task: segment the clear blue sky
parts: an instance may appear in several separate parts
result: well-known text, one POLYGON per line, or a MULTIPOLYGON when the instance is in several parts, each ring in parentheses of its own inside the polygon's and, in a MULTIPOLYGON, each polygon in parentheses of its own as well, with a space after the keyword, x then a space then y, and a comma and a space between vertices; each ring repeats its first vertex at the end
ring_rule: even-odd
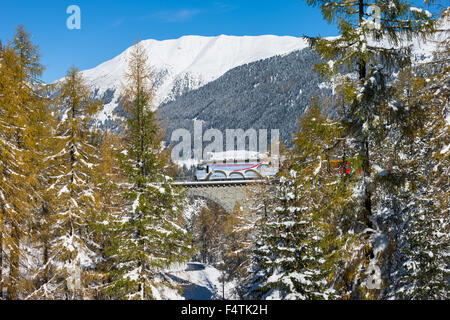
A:
POLYGON ((144 39, 152 38, 159 40, 178 38, 184 35, 195 35, 214 36, 222 34, 231 35, 261 35, 266 34, 298 36, 319 34, 323 36, 337 35, 336 28, 327 24, 322 18, 319 9, 306 6, 302 0, 220 0, 216 1, 198 0, 168 0, 164 1, 140 0, 119 1, 115 0, 11 0, 0 0, 0 38, 4 43, 6 39, 12 40, 16 25, 23 24, 33 36, 33 42, 39 44, 42 55, 42 62, 47 68, 43 77, 44 81, 51 82, 64 76, 67 69, 73 64, 81 69, 91 68, 117 55, 134 43, 137 38, 144 39), (66 12, 67 7, 73 4, 81 7, 81 30, 69 30, 66 26, 66 21, 69 16, 66 12))

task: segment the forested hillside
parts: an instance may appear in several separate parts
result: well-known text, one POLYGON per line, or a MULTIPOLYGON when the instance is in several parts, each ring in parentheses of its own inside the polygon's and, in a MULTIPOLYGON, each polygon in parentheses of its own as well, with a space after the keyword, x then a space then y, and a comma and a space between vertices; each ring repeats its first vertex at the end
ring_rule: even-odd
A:
POLYGON ((189 91, 175 100, 161 106, 158 113, 166 129, 166 140, 170 141, 171 132, 179 127, 193 131, 193 119, 203 120, 205 128, 215 128, 221 130, 238 128, 247 129, 251 128, 260 129, 280 129, 281 140, 289 144, 293 134, 297 129, 297 120, 303 113, 312 96, 322 94, 331 95, 331 86, 324 81, 313 69, 315 64, 321 62, 319 57, 312 49, 304 49, 286 55, 273 57, 234 68, 218 79, 205 85, 197 90, 189 91))

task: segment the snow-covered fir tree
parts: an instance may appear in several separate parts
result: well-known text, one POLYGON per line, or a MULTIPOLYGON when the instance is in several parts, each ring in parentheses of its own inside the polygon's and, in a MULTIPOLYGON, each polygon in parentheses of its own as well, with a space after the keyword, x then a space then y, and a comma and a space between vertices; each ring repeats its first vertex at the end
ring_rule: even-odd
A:
POLYGON ((429 11, 413 7, 408 1, 370 1, 366 0, 350 1, 336 1, 306 0, 308 4, 320 7, 324 17, 329 23, 337 22, 341 36, 333 39, 311 38, 311 43, 326 62, 316 68, 324 75, 337 76, 338 89, 344 98, 344 117, 343 122, 346 128, 346 145, 355 152, 350 156, 359 160, 355 164, 361 171, 359 182, 353 184, 355 192, 359 195, 359 200, 354 209, 360 226, 354 231, 365 239, 363 245, 347 249, 350 251, 357 248, 361 251, 349 265, 360 273, 362 277, 356 277, 350 298, 375 298, 379 296, 381 288, 385 285, 382 278, 382 256, 389 245, 388 240, 376 220, 381 213, 379 203, 381 196, 375 192, 383 188, 384 179, 378 179, 383 171, 376 168, 383 168, 375 161, 382 155, 376 153, 386 141, 392 120, 384 111, 393 95, 392 89, 388 81, 391 73, 397 68, 402 68, 410 63, 410 41, 413 37, 423 39, 435 30, 435 19, 429 11), (342 76, 344 66, 351 72, 342 76))
POLYGON ((111 227, 120 218, 127 200, 123 196, 126 191, 126 178, 122 172, 117 154, 123 150, 123 142, 121 137, 108 130, 103 133, 99 146, 98 144, 100 159, 99 166, 95 173, 95 178, 99 195, 101 199, 98 210, 93 214, 91 223, 94 232, 93 235, 94 242, 98 244, 97 251, 102 259, 96 264, 97 274, 96 284, 93 293, 95 299, 107 299, 109 295, 105 295, 105 289, 109 284, 109 273, 115 262, 109 257, 108 252, 113 246, 112 240, 111 227))
POLYGON ((153 93, 151 82, 152 73, 147 64, 147 54, 141 44, 137 43, 132 49, 126 76, 127 82, 122 95, 122 100, 128 115, 127 126, 124 135, 125 150, 120 155, 120 164, 129 183, 125 194, 127 203, 121 217, 109 229, 114 233, 113 246, 109 253, 115 264, 111 271, 111 282, 107 291, 110 296, 116 299, 157 299, 165 288, 172 285, 170 280, 164 274, 163 269, 174 263, 186 261, 191 253, 191 244, 187 233, 182 227, 183 194, 172 185, 172 179, 163 172, 168 162, 167 153, 163 151, 161 130, 157 122, 156 114, 151 108, 153 93))
MULTIPOLYGON (((388 264, 391 269, 386 296, 390 298, 411 299, 448 299, 449 285, 448 281, 449 271, 448 257, 449 253, 449 223, 448 218, 449 202, 448 191, 450 186, 449 177, 449 147, 450 142, 449 109, 449 66, 448 55, 450 50, 448 36, 436 39, 440 42, 433 60, 403 71, 395 85, 397 94, 392 106, 402 119, 401 136, 397 135, 392 141, 397 157, 391 157, 398 165, 396 171, 402 173, 404 182, 399 192, 391 191, 398 201, 394 204, 402 210, 396 214, 394 205, 384 207, 387 212, 384 222, 395 240, 392 257, 388 264), (402 170, 397 169, 401 166, 402 170)), ((446 9, 442 14, 442 19, 448 19, 450 10, 446 9)), ((448 35, 448 29, 443 35, 448 35)))
POLYGON ((256 249, 257 270, 255 283, 260 282, 253 290, 257 297, 275 299, 326 299, 339 297, 334 288, 335 283, 349 280, 339 278, 336 270, 344 255, 344 247, 356 239, 351 235, 354 230, 351 191, 346 185, 347 181, 355 178, 355 173, 350 170, 347 164, 352 160, 345 157, 345 152, 341 147, 343 128, 339 121, 328 120, 321 112, 318 99, 314 99, 304 118, 300 119, 299 131, 294 139, 295 145, 289 156, 289 162, 285 164, 286 169, 280 179, 280 184, 276 192, 278 206, 267 215, 267 220, 260 224, 260 234, 256 249))
POLYGON ((278 203, 276 197, 276 184, 267 183, 257 185, 247 193, 249 203, 248 207, 251 219, 255 223, 247 238, 252 240, 250 246, 249 264, 241 281, 236 288, 239 296, 245 299, 257 299, 260 295, 259 289, 263 284, 266 279, 263 267, 263 263, 266 251, 260 251, 259 248, 266 245, 262 241, 265 230, 264 225, 269 219, 274 211, 278 203))

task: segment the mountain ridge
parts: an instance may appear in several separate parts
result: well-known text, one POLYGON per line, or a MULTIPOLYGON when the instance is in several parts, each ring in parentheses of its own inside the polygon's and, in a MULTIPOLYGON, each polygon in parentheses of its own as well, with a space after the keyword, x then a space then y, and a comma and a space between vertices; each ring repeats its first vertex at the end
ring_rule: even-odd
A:
MULTIPOLYGON (((161 40, 150 39, 141 41, 149 56, 149 64, 152 68, 154 73, 155 100, 154 107, 173 100, 177 97, 188 91, 198 88, 218 78, 233 68, 252 62, 269 58, 278 55, 286 54, 307 47, 307 41, 300 37, 267 35, 257 36, 235 36, 221 35, 212 37, 189 35, 177 39, 161 40)), ((81 72, 87 83, 95 92, 95 97, 106 100, 105 107, 99 114, 96 120, 103 124, 108 120, 114 120, 114 110, 118 107, 117 99, 120 93, 122 79, 127 67, 131 46, 117 56, 95 67, 81 72), (105 99, 105 95, 113 95, 105 99)))
MULTIPOLYGON (((298 64, 293 60, 287 63, 271 58, 278 57, 283 58, 295 52, 300 52, 309 48, 306 38, 287 36, 264 35, 260 36, 235 36, 221 35, 212 37, 189 35, 177 39, 159 40, 150 39, 141 41, 149 55, 149 63, 153 70, 153 83, 155 90, 155 100, 153 105, 155 109, 174 103, 178 98, 189 102, 185 95, 223 77, 229 72, 237 68, 260 61, 269 60, 281 62, 279 68, 291 68, 291 64, 298 64)), ((129 55, 133 45, 114 58, 91 69, 81 71, 87 83, 93 90, 93 99, 103 99, 104 106, 93 120, 101 127, 116 130, 123 121, 123 114, 119 101, 123 76, 127 70, 129 55)), ((430 42, 422 42, 418 38, 409 43, 413 49, 414 55, 422 62, 430 60, 434 45, 430 42)), ((298 104, 299 100, 288 96, 278 99, 279 93, 269 86, 268 90, 276 95, 272 97, 265 97, 265 101, 270 100, 286 101, 290 104, 298 104)), ((302 71, 297 69, 292 75, 282 71, 285 83, 297 78, 302 71)), ((316 79, 311 65, 304 64, 305 72, 309 73, 310 81, 316 79)), ((332 84, 326 81, 313 84, 320 89, 333 88, 332 84)), ((235 90, 246 86, 238 83, 247 77, 244 71, 240 79, 233 79, 236 86, 235 90)), ((245 98, 246 92, 243 91, 234 96, 238 105, 245 98)), ((294 108, 302 114, 306 102, 302 98, 301 105, 294 108)), ((257 113, 245 115, 253 118, 262 111, 253 108, 257 113)), ((388 48, 393 46, 382 41, 377 44, 388 48)), ((302 81, 308 87, 307 91, 312 88, 309 81, 302 81)), ((271 68, 275 74, 265 76, 276 76, 277 68, 271 68)), ((318 63, 318 59, 313 59, 309 63, 318 63)), ((177 118, 177 114, 169 117, 169 120, 177 118)), ((300 92, 306 88, 296 86, 300 92)), ((266 102, 262 101, 261 107, 267 106, 266 102)), ((284 132, 283 137, 288 138, 288 132, 284 132)), ((237 127, 238 123, 233 126, 227 123, 228 127, 237 127)), ((196 100, 200 105, 206 102, 196 100)), ((187 108, 196 107, 187 104, 187 108)), ((290 124, 289 129, 296 127, 290 124)), ((309 92, 305 97, 311 97, 309 92)), ((258 102, 262 99, 255 97, 258 102)), ((263 90, 261 94, 266 95, 263 90)))

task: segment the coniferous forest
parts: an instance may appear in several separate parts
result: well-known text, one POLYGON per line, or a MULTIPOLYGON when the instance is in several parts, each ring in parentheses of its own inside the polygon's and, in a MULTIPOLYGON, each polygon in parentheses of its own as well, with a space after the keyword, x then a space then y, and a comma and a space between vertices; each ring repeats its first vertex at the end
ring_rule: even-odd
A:
POLYGON ((184 288, 170 270, 192 261, 214 266, 220 274, 219 280, 224 286, 211 299, 338 299, 366 299, 449 300, 450 268, 449 252, 450 136, 450 43, 448 33, 450 9, 437 0, 429 2, 440 9, 435 16, 404 1, 338 1, 304 0, 309 6, 320 7, 324 20, 338 26, 340 36, 332 38, 308 37, 308 43, 321 59, 314 67, 317 75, 333 84, 333 92, 313 92, 290 140, 282 150, 286 165, 270 183, 248 186, 249 206, 237 204, 232 212, 227 212, 216 203, 189 198, 184 188, 173 183, 183 172, 170 159, 170 148, 164 148, 165 133, 157 110, 150 107, 155 97, 153 72, 148 63, 151 54, 138 42, 132 47, 120 96, 124 119, 118 131, 99 126, 93 119, 103 106, 76 67, 70 68, 63 80, 48 85, 41 80, 44 70, 38 44, 31 41, 31 32, 21 25, 17 27, 13 39, 0 45, 0 300, 126 300, 144 300, 182 298, 184 288), (431 39, 437 46, 430 61, 413 63, 410 39, 431 39), (375 2, 380 11, 380 20, 368 20, 367 8, 375 2))

